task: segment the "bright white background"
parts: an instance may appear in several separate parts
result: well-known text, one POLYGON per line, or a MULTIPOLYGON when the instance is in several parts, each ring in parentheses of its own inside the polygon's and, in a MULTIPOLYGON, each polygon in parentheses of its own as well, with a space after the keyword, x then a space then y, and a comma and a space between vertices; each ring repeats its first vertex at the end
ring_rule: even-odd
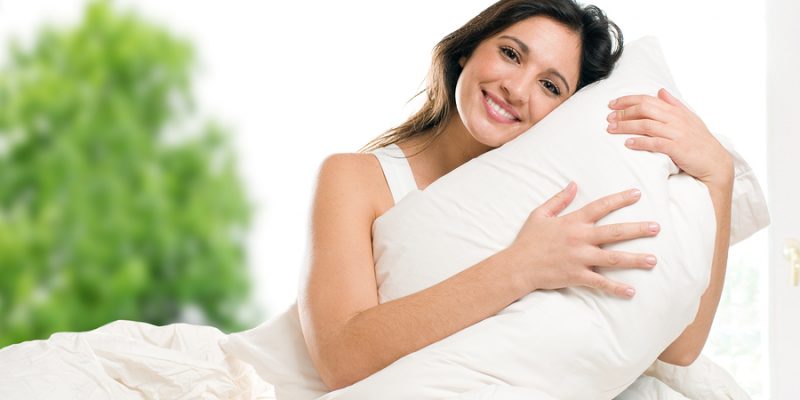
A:
MULTIPOLYGON (((491 0, 324 1, 280 2, 252 1, 126 0, 117 2, 165 24, 196 43, 201 59, 196 91, 203 109, 232 128, 241 171, 257 209, 249 244, 249 263, 253 271, 257 300, 270 315, 280 311, 294 300, 300 271, 304 262, 309 208, 317 168, 326 155, 339 152, 352 152, 383 131, 401 122, 415 107, 405 102, 420 90, 435 42, 491 4, 491 0)), ((750 162, 765 186, 765 8, 762 1, 726 0, 648 0, 626 1, 599 0, 594 2, 619 24, 628 41, 650 33, 660 38, 681 93, 712 130, 733 139, 740 153, 750 162)), ((0 0, 0 42, 14 36, 26 41, 42 22, 67 23, 78 20, 85 0, 0 0)), ((741 246, 748 248, 744 256, 731 255, 733 269, 740 257, 757 274, 766 267, 764 234, 741 246)), ((749 380, 759 381, 765 372, 760 362, 746 371, 749 380)))

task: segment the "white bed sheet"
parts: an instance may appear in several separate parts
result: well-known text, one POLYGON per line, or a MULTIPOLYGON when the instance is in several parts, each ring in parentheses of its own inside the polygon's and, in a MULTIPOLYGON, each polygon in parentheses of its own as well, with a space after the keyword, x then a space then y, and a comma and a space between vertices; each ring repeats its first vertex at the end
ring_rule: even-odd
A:
MULTIPOLYGON (((117 321, 92 331, 79 333, 56 333, 47 340, 29 341, 0 349, 0 400, 109 399, 211 399, 276 400, 273 386, 262 380, 251 365, 226 353, 219 344, 227 335, 212 327, 183 324, 174 324, 161 327, 139 322, 117 321)), ((722 369, 705 358, 688 369, 660 364, 648 371, 651 376, 642 376, 629 388, 618 396, 616 400, 692 400, 723 399, 746 400, 750 399, 722 369)), ((546 395, 524 388, 492 385, 454 397, 452 400, 554 400, 546 395)))
POLYGON ((118 321, 92 331, 80 333, 56 333, 47 340, 30 341, 0 349, 0 399, 82 399, 221 399, 260 400, 275 399, 272 387, 261 379, 250 365, 227 355, 217 344, 227 335, 212 327, 178 324, 159 327, 148 324, 128 321, 118 321))

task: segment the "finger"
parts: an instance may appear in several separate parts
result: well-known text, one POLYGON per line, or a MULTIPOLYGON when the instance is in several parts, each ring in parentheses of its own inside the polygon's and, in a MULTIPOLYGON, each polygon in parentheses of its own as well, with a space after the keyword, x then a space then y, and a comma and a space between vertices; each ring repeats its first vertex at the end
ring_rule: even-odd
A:
POLYGON ((645 119, 650 119, 662 122, 667 122, 670 116, 668 107, 666 103, 662 101, 648 97, 648 100, 638 103, 633 103, 628 107, 620 109, 616 109, 607 116, 607 120, 610 122, 626 120, 645 119))
POLYGON ((634 203, 641 197, 641 193, 638 189, 633 189, 603 197, 593 201, 576 211, 581 219, 592 222, 595 222, 613 211, 634 203))
POLYGON ((672 158, 673 154, 673 141, 666 139, 654 137, 636 137, 634 138, 630 138, 626 140, 625 145, 627 147, 634 150, 657 152, 665 154, 672 158))
POLYGON ((659 90, 657 97, 671 105, 683 108, 688 109, 682 102, 666 90, 663 88, 659 90))
POLYGON ((591 239, 593 244, 597 245, 617 242, 634 239, 642 237, 648 237, 656 235, 660 230, 660 226, 654 222, 642 222, 640 223, 629 223, 611 224, 595 227, 591 239))
POLYGON ((657 264, 657 259, 655 255, 606 250, 596 247, 588 254, 588 259, 584 261, 589 265, 593 265, 598 267, 617 268, 628 268, 651 269, 657 264))
POLYGON ((672 139, 672 131, 670 131, 664 123, 649 119, 639 119, 637 120, 614 121, 609 124, 607 131, 610 133, 632 134, 643 135, 654 137, 662 137, 672 139))
POLYGON ((575 197, 577 190, 577 186, 574 182, 570 181, 566 188, 546 201, 534 210, 532 214, 536 216, 547 217, 556 217, 572 202, 575 197))
POLYGON ((600 274, 591 272, 587 274, 585 286, 593 287, 609 294, 612 295, 624 298, 632 298, 636 292, 634 288, 628 285, 610 280, 600 274))
POLYGON ((620 110, 628 108, 634 105, 646 103, 656 107, 666 108, 665 102, 661 99, 655 96, 640 94, 642 95, 634 95, 622 96, 612 100, 609 103, 609 108, 615 110, 620 110))

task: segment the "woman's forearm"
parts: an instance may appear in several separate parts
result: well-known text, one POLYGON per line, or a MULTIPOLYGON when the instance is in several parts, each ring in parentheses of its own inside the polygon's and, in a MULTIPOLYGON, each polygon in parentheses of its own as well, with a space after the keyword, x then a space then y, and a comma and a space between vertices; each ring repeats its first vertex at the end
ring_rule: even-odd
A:
POLYGON ((716 219, 716 239, 709 286, 702 297, 696 318, 672 344, 659 356, 659 360, 672 364, 686 366, 691 364, 701 353, 709 334, 721 296, 726 272, 728 250, 730 243, 730 227, 733 177, 731 172, 730 176, 717 184, 707 184, 714 207, 716 219))
POLYGON ((327 375, 326 383, 333 389, 347 386, 382 369, 398 359, 495 314, 530 291, 520 282, 515 282, 513 277, 519 275, 507 270, 515 265, 504 250, 477 264, 425 290, 373 307, 355 315, 342 327, 334 342, 326 343, 324 358, 337 361, 328 365, 347 366, 327 374, 321 370, 321 375, 327 375))

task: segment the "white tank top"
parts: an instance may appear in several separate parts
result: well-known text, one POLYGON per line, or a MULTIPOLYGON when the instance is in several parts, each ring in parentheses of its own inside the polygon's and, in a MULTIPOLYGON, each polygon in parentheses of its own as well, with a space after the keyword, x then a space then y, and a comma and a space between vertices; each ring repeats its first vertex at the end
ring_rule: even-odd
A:
POLYGON ((381 166, 396 205, 406 195, 414 190, 418 190, 411 168, 401 148, 395 144, 391 144, 384 147, 371 151, 377 158, 381 166))

